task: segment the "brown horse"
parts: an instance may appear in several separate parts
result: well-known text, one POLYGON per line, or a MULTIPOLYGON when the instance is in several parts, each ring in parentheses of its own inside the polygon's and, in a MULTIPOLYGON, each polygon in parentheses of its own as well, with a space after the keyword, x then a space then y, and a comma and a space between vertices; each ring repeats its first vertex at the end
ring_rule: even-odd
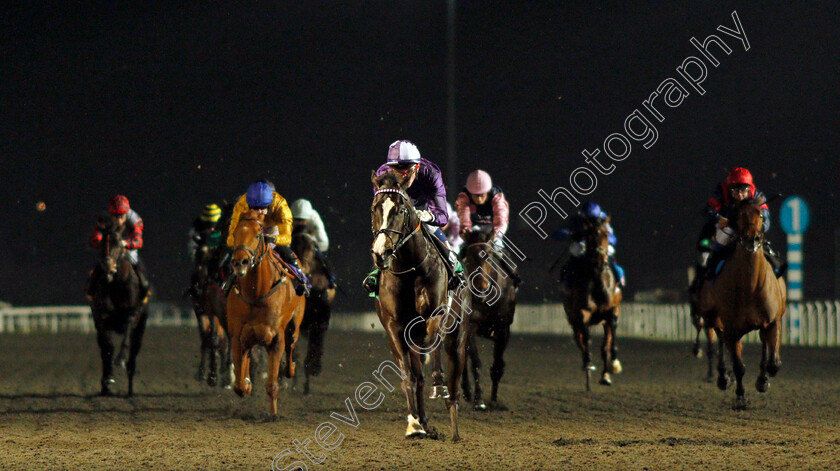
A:
POLYGON ((210 272, 211 266, 215 266, 213 260, 218 257, 219 248, 215 248, 204 244, 196 248, 195 264, 191 277, 190 294, 197 322, 201 344, 200 361, 196 377, 198 381, 206 381, 209 386, 217 386, 219 373, 223 374, 222 384, 227 387, 232 383, 232 378, 227 374, 231 366, 229 342, 224 327, 226 323, 226 296, 210 272))
POLYGON ((329 281, 326 272, 323 259, 318 256, 316 243, 311 235, 305 232, 305 228, 296 227, 293 232, 291 246, 300 261, 301 267, 313 286, 307 299, 301 331, 308 335, 307 352, 304 362, 305 379, 304 388, 304 394, 310 394, 310 377, 319 375, 322 368, 322 359, 324 351, 324 338, 330 322, 332 303, 335 297, 335 288, 329 288, 329 281))
POLYGON ((762 357, 756 387, 758 392, 766 392, 769 387, 768 375, 775 376, 781 366, 780 351, 781 319, 786 310, 786 287, 783 279, 777 279, 770 263, 766 260, 763 250, 764 234, 760 206, 765 202, 762 198, 757 201, 748 199, 741 202, 734 208, 735 217, 728 222, 736 229, 737 241, 733 255, 726 263, 715 281, 705 283, 701 295, 701 305, 706 321, 715 325, 722 351, 718 363, 718 387, 725 390, 728 386, 725 363, 723 356, 723 344, 728 348, 737 382, 735 408, 741 410, 746 408, 745 392, 742 381, 745 371, 742 355, 742 336, 754 330, 759 330, 762 347, 762 357))
POLYGON ((618 374, 623 370, 617 355, 616 328, 620 314, 621 291, 616 287, 616 281, 608 260, 608 226, 609 218, 602 220, 586 219, 582 231, 585 250, 581 256, 572 258, 569 265, 571 271, 570 284, 565 293, 564 306, 568 320, 572 328, 575 341, 582 353, 583 369, 586 375, 586 390, 590 391, 590 373, 596 369, 591 361, 589 327, 598 324, 603 324, 604 334, 601 352, 604 365, 600 385, 612 385, 611 374, 618 374))
POLYGON ((282 356, 286 354, 285 377, 294 378, 295 368, 293 354, 305 308, 305 299, 295 295, 291 280, 291 275, 275 255, 263 232, 264 215, 255 209, 244 213, 234 231, 234 245, 231 266, 236 283, 227 299, 228 330, 231 341, 231 351, 235 372, 234 391, 241 396, 251 393, 252 387, 250 376, 250 351, 254 346, 262 345, 268 353, 268 377, 266 383, 266 390, 269 397, 271 415, 276 416, 280 386, 278 380, 282 356))
POLYGON ((700 346, 700 337, 702 332, 705 332, 707 343, 706 353, 708 366, 706 378, 706 382, 713 382, 715 377, 714 372, 715 359, 719 353, 718 352, 715 344, 716 336, 714 328, 714 322, 706 322, 703 311, 700 307, 700 290, 702 286, 704 276, 702 272, 697 272, 689 290, 689 300, 691 320, 696 330, 696 335, 692 350, 693 354, 698 358, 702 358, 702 350, 700 346))
POLYGON ((122 238, 118 228, 111 227, 106 229, 105 237, 100 243, 100 258, 93 275, 91 307, 103 369, 101 381, 101 395, 112 395, 115 381, 113 370, 114 361, 125 368, 128 376, 128 396, 133 395, 133 381, 136 370, 136 361, 139 353, 148 315, 146 305, 140 297, 140 281, 130 261, 128 252, 122 242, 122 238), (115 360, 114 353, 116 342, 120 342, 121 348, 115 360))
POLYGON ((503 355, 510 338, 510 327, 513 321, 516 307, 516 291, 512 277, 507 274, 502 264, 507 263, 491 243, 495 236, 492 225, 485 225, 479 229, 467 232, 464 238, 465 243, 462 255, 467 278, 471 287, 473 312, 469 324, 467 353, 470 360, 474 383, 474 396, 470 385, 468 371, 464 370, 462 384, 465 400, 473 399, 475 410, 486 410, 487 406, 482 398, 479 373, 481 366, 476 340, 478 335, 494 341, 493 362, 490 372, 492 382, 491 407, 495 407, 497 403, 499 383, 504 373, 505 364, 503 355))
MULTIPOLYGON (((387 172, 378 178, 374 173, 371 178, 376 190, 371 207, 373 242, 372 255, 375 266, 381 270, 379 295, 376 305, 377 313, 387 335, 390 349, 399 368, 409 411, 406 437, 424 437, 429 427, 424 404, 424 381, 421 354, 435 352, 442 342, 447 356, 447 393, 438 396, 445 398, 450 420, 453 441, 460 441, 457 420, 457 411, 459 399, 458 381, 463 372, 468 322, 460 321, 470 314, 469 298, 464 287, 451 294, 447 293, 448 272, 429 237, 434 237, 423 228, 417 212, 405 191, 408 186, 406 179, 387 172), (427 347, 424 341, 427 331, 434 344, 427 347)), ((440 370, 438 352, 432 380, 436 390, 442 390, 444 380, 440 370)))

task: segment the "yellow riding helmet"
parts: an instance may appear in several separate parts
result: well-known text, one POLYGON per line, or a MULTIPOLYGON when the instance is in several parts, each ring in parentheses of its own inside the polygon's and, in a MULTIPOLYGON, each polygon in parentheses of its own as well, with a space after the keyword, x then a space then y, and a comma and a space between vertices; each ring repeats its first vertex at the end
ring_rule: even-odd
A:
POLYGON ((221 208, 216 204, 207 204, 204 208, 201 214, 200 219, 206 222, 216 223, 221 218, 222 212, 221 208))

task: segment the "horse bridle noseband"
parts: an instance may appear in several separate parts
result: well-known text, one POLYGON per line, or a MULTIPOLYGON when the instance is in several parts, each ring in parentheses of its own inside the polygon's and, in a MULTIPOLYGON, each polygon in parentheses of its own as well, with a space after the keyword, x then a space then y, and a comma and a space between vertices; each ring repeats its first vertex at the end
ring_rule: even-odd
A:
POLYGON ((239 221, 255 221, 259 226, 260 230, 258 236, 258 242, 256 251, 252 249, 245 245, 241 245, 234 247, 231 256, 232 258, 239 250, 244 251, 249 254, 248 261, 249 259, 249 269, 258 265, 269 251, 269 247, 265 240, 265 236, 262 231, 265 225, 260 221, 256 219, 249 218, 247 219, 242 219, 239 221), (260 252, 259 257, 255 251, 260 252), (259 250, 262 246, 263 250, 259 250))
MULTIPOLYGON (((422 221, 418 221, 418 226, 406 234, 408 227, 409 218, 403 217, 403 230, 398 230, 387 228, 383 228, 372 232, 374 240, 381 234, 387 237, 392 246, 392 253, 388 258, 395 258, 398 250, 404 246, 411 238, 421 230, 422 225, 422 221), (390 234, 395 234, 401 237, 395 243, 390 234)), ((392 188, 375 190, 374 197, 380 194, 386 194, 390 193, 399 195, 405 203, 412 204, 408 195, 401 190, 392 188)), ((417 269, 428 258, 429 250, 426 250, 426 255, 416 266, 404 271, 397 272, 390 268, 387 269, 396 275, 408 273, 417 269)), ((404 206, 399 210, 403 214, 409 214, 411 210, 404 206)))

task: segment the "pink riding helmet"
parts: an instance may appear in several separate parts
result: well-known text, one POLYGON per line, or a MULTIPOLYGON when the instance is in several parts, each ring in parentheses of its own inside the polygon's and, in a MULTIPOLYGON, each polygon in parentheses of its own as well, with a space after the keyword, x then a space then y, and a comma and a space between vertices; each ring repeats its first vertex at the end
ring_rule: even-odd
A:
POLYGON ((492 187, 492 181, 490 175, 486 172, 482 170, 476 170, 468 175, 466 186, 467 190, 472 194, 483 194, 489 192, 492 187))

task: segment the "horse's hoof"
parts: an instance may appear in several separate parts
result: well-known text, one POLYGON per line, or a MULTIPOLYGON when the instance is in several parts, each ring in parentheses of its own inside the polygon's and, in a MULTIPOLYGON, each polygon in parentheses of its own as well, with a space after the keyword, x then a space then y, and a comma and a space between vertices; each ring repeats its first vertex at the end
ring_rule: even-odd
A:
POLYGON ((596 369, 597 369, 595 365, 591 363, 589 363, 583 366, 583 368, 584 371, 596 371, 596 369))
POLYGON ((405 434, 405 438, 418 438, 426 436, 426 432, 419 420, 415 418, 410 413, 407 417, 408 422, 407 427, 405 434))
POLYGON ((759 377, 756 382, 756 390, 760 393, 768 392, 766 391, 768 390, 770 385, 769 380, 765 377, 759 377))
POLYGON ((450 397, 447 386, 435 385, 434 387, 433 385, 429 399, 447 399, 450 397))
POLYGON ((735 404, 733 408, 735 410, 746 410, 747 406, 747 404, 744 396, 737 396, 736 399, 735 404))
POLYGON ((207 382, 208 386, 213 387, 215 387, 217 384, 217 379, 216 375, 212 374, 209 374, 207 378, 207 382))
POLYGON ((611 363, 611 373, 616 374, 622 373, 623 369, 621 363, 618 359, 614 359, 611 363))
POLYGON ((767 368, 767 372, 771 377, 775 377, 779 370, 781 365, 781 361, 773 362, 771 361, 767 368))
POLYGON ((479 411, 484 411, 488 410, 488 408, 487 404, 482 401, 483 402, 476 403, 474 406, 474 410, 479 411))
POLYGON ((703 355, 702 351, 699 346, 694 346, 692 350, 692 354, 697 358, 699 359, 703 357, 703 355))
POLYGON ((612 382, 609 376, 609 375, 606 374, 600 379, 599 384, 607 386, 611 386, 612 382))
POLYGON ((729 379, 725 376, 718 376, 717 383, 717 387, 721 390, 725 390, 729 388, 730 384, 730 383, 729 379))

